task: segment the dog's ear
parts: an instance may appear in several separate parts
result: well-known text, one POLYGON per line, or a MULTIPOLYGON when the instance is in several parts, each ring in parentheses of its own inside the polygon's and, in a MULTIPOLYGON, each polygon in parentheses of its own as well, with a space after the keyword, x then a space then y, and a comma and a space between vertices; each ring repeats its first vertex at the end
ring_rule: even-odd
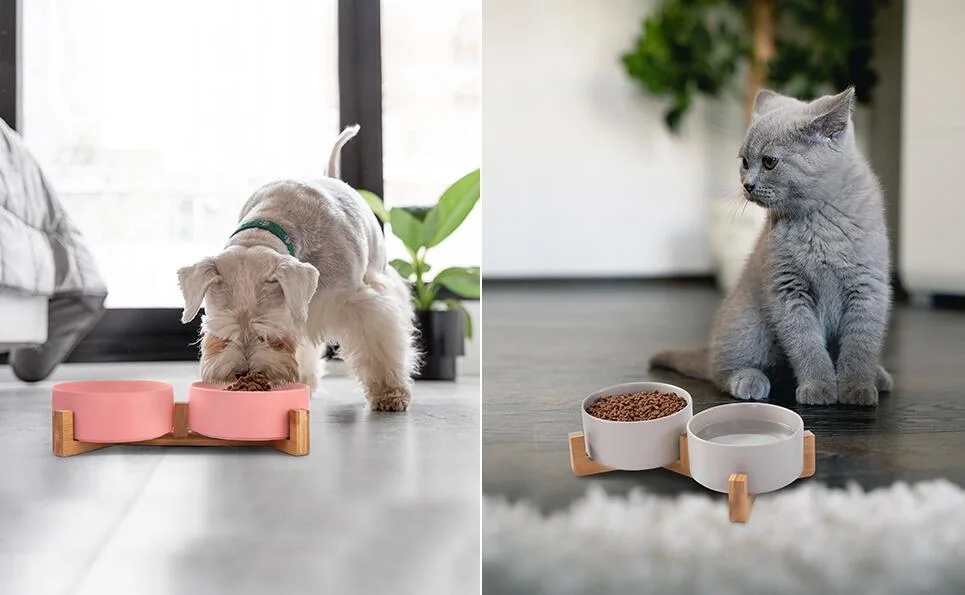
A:
POLYGON ((316 290, 319 274, 318 270, 313 266, 290 257, 285 257, 279 263, 269 280, 278 282, 285 297, 286 303, 297 322, 301 323, 307 320, 309 303, 316 290))
POLYGON ((182 316, 182 323, 187 323, 194 319, 197 315, 210 285, 220 279, 214 258, 208 257, 193 265, 179 269, 178 274, 179 285, 182 292, 185 304, 182 316))

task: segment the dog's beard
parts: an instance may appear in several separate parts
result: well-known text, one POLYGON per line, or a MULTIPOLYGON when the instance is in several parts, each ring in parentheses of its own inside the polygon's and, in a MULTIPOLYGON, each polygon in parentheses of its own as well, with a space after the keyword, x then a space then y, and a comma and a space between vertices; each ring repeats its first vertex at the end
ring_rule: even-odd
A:
POLYGON ((204 382, 212 384, 228 384, 234 382, 240 374, 258 372, 264 374, 275 387, 298 382, 299 373, 297 360, 293 349, 286 348, 289 342, 284 342, 286 347, 282 349, 274 348, 268 344, 255 344, 245 349, 229 344, 209 334, 203 337, 201 355, 201 375, 204 382), (249 355, 245 357, 246 350, 249 355))
POLYGON ((260 347, 255 349, 250 360, 250 371, 263 373, 275 387, 297 382, 299 375, 298 364, 293 352, 275 350, 269 347, 260 347))

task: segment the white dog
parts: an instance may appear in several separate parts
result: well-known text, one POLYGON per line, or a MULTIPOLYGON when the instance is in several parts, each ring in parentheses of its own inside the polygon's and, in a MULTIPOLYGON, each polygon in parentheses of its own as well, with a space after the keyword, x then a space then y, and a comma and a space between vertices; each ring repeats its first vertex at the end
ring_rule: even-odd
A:
POLYGON ((257 190, 242 208, 238 227, 221 253, 177 271, 185 303, 182 320, 185 324, 195 318, 204 301, 201 346, 201 378, 208 383, 232 383, 240 373, 262 372, 275 384, 302 382, 316 389, 322 347, 326 341, 340 344, 340 355, 353 369, 373 410, 404 411, 410 402, 411 376, 418 358, 414 345, 414 313, 406 283, 387 262, 384 237, 374 214, 359 193, 338 179, 341 147, 358 133, 358 125, 346 128, 335 142, 325 179, 308 182, 284 181, 271 183, 257 190))

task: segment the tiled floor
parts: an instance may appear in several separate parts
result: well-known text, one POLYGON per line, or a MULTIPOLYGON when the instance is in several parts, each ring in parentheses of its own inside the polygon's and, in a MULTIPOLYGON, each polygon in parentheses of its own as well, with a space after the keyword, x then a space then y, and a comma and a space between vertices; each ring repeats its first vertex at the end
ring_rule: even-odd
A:
POLYGON ((7 595, 163 595, 368 594, 470 594, 479 592, 479 380, 475 376, 452 383, 418 383, 408 414, 372 414, 351 379, 327 378, 312 402, 312 454, 300 459, 262 448, 113 447, 62 460, 50 453, 50 385, 56 381, 95 378, 141 378, 171 381, 180 401, 197 372, 196 364, 64 365, 49 382, 33 386, 17 383, 7 367, 0 367, 0 593, 7 595))

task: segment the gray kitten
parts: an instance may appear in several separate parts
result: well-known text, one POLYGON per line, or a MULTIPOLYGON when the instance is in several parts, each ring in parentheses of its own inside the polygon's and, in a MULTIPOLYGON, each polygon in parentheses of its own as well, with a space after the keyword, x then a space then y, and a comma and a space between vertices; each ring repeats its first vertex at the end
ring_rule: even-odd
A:
POLYGON ((769 396, 773 371, 789 366, 797 381, 796 398, 799 403, 877 405, 879 391, 891 391, 892 377, 878 364, 891 308, 888 241, 881 188, 869 165, 856 149, 851 117, 854 101, 854 89, 806 103, 765 89, 756 95, 752 120, 740 152, 740 172, 746 199, 768 209, 768 224, 762 232, 734 291, 726 298, 715 318, 709 346, 698 350, 659 353, 651 359, 650 366, 670 368, 689 376, 713 380, 721 389, 743 400, 760 400, 769 396))

